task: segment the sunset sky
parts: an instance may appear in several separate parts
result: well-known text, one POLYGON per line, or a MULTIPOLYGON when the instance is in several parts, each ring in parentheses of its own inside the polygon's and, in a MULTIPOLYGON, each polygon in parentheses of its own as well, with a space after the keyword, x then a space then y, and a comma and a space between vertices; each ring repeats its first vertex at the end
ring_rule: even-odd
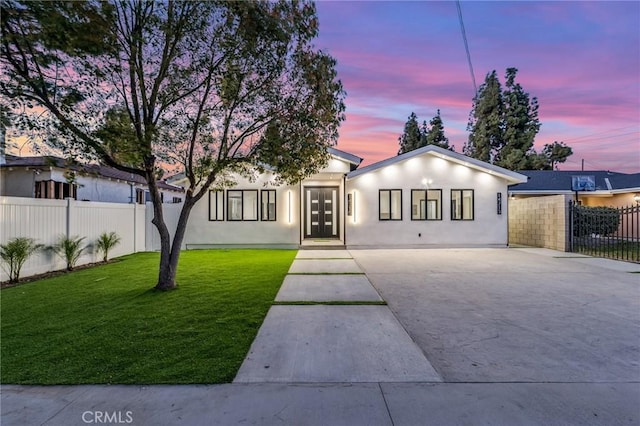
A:
MULTIPOLYGON (((461 2, 462 12, 477 85, 482 84, 487 73, 496 69, 503 84, 506 67, 519 68, 517 80, 540 104, 539 117, 543 125, 534 143, 538 151, 546 142, 563 141, 573 148, 575 154, 560 166, 561 170, 581 169, 581 159, 585 159, 585 169, 640 172, 640 2, 581 2, 563 1, 559 2, 461 2)), ((341 127, 338 148, 363 157, 367 164, 395 155, 398 149, 398 138, 410 113, 415 111, 420 121, 430 120, 440 108, 449 142, 460 152, 468 136, 466 128, 474 91, 465 51, 455 2, 345 2, 319 1, 317 5, 321 33, 315 44, 337 59, 339 76, 347 92, 347 118, 341 127)))

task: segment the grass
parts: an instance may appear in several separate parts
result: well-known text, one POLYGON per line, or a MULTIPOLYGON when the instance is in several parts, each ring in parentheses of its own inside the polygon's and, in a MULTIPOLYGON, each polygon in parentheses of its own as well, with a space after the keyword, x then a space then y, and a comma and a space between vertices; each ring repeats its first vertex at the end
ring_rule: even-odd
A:
POLYGON ((198 250, 182 252, 177 275, 178 289, 170 292, 159 292, 151 290, 155 282, 159 257, 158 253, 141 253, 123 257, 114 263, 5 289, 0 292, 1 337, 0 346, 1 382, 5 384, 101 384, 222 383, 232 381, 244 358, 294 258, 296 250, 198 250))
POLYGON ((387 305, 386 301, 277 301, 272 304, 281 306, 284 305, 302 306, 311 305, 326 305, 349 306, 358 306, 362 305, 366 306, 371 305, 380 305, 384 306, 387 305))
POLYGON ((586 255, 640 263, 640 242, 616 241, 607 240, 603 241, 591 240, 591 242, 582 243, 579 239, 575 244, 575 251, 586 255))

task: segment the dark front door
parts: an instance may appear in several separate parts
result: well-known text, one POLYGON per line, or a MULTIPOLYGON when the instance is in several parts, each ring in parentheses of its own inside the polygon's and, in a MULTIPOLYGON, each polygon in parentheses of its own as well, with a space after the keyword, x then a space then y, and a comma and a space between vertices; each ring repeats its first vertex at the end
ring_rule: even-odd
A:
POLYGON ((338 201, 339 187, 304 187, 305 199, 305 237, 310 238, 339 238, 338 205, 338 201))

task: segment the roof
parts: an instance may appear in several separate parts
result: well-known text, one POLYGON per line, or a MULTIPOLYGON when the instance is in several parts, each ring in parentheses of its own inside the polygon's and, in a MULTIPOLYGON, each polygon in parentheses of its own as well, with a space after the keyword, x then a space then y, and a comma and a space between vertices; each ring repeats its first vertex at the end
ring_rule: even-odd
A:
POLYGON ((456 152, 433 145, 427 145, 417 149, 364 167, 348 174, 346 178, 351 179, 375 170, 422 155, 430 155, 445 159, 483 172, 492 174, 503 178, 510 182, 517 183, 526 182, 527 178, 525 175, 505 169, 501 167, 478 160, 456 152))
POLYGON ((341 150, 331 147, 329 147, 328 150, 329 153, 334 156, 344 160, 357 166, 363 161, 363 159, 359 157, 341 150))
POLYGON ((548 194, 572 193, 572 176, 593 176, 595 179, 595 191, 611 193, 628 192, 640 191, 640 173, 629 174, 607 171, 564 171, 553 170, 537 171, 521 171, 520 173, 527 176, 529 178, 527 182, 510 186, 509 189, 510 193, 548 194))
MULTIPOLYGON (((8 168, 8 167, 47 168, 52 167, 72 170, 105 178, 119 180, 143 185, 147 185, 146 180, 141 176, 125 172, 108 166, 93 164, 71 164, 63 158, 51 156, 42 156, 22 157, 6 154, 6 163, 1 166, 8 168)), ((164 189, 182 192, 184 188, 169 184, 163 181, 158 181, 158 187, 164 189)))

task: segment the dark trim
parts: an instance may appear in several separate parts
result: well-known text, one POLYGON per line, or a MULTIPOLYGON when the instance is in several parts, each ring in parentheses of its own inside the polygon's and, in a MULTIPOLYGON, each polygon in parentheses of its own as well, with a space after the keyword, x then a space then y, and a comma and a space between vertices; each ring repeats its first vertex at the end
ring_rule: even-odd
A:
POLYGON ((269 221, 267 222, 277 221, 277 193, 275 189, 268 189, 266 190, 260 190, 260 220, 263 221, 269 221), (273 218, 269 217, 265 218, 264 211, 263 206, 264 208, 263 199, 264 195, 267 194, 267 205, 269 200, 269 194, 273 192, 274 209, 273 218))
POLYGON ((331 185, 331 186, 313 185, 315 186, 302 186, 301 202, 302 204, 301 212, 302 216, 301 219, 303 221, 302 228, 303 234, 303 239, 310 238, 340 238, 341 233, 340 208, 340 186, 331 185), (306 190, 315 189, 336 190, 336 199, 335 214, 332 220, 337 222, 336 223, 337 234, 329 237, 313 236, 307 237, 307 223, 306 219, 308 212, 307 213, 306 190))
POLYGON ((442 189, 411 189, 411 197, 410 201, 411 211, 411 221, 442 221, 442 203, 442 189), (413 196, 414 191, 417 192, 424 192, 425 212, 425 219, 418 218, 414 218, 413 211, 413 207, 414 203, 413 196), (428 201, 430 201, 428 194, 429 191, 436 191, 440 193, 439 200, 439 218, 430 218, 428 214, 428 201))
POLYGON ((379 221, 402 221, 403 219, 402 204, 403 206, 403 193, 402 189, 399 188, 395 189, 379 189, 379 200, 378 205, 379 217, 379 221), (380 210, 381 202, 381 192, 389 192, 389 218, 385 219, 381 218, 381 208, 380 210), (400 218, 393 218, 392 205, 392 198, 391 194, 395 191, 400 191, 400 218))
POLYGON ((450 219, 453 221, 471 221, 475 220, 475 193, 473 189, 450 189, 450 200, 451 208, 450 215, 451 213, 450 219), (464 211, 464 201, 463 192, 466 191, 471 191, 471 198, 472 202, 471 215, 472 217, 469 219, 459 218, 454 218, 454 207, 453 192, 460 192, 460 198, 461 202, 462 212, 464 211))
POLYGON ((224 212, 225 214, 224 205, 224 190, 209 190, 208 216, 209 221, 224 221, 224 212), (222 193, 222 216, 220 219, 217 214, 218 210, 218 193, 222 193), (215 201, 215 218, 213 218, 211 206, 212 204, 212 194, 215 201))
POLYGON ((226 198, 227 200, 227 221, 240 222, 242 221, 255 222, 259 220, 259 209, 260 201, 259 190, 255 189, 233 189, 231 190, 227 190, 226 198), (245 192, 255 192, 256 196, 256 202, 255 219, 244 219, 244 208, 245 192), (230 213, 231 204, 229 201, 229 192, 241 192, 240 203, 240 207, 241 219, 233 219, 230 213))

